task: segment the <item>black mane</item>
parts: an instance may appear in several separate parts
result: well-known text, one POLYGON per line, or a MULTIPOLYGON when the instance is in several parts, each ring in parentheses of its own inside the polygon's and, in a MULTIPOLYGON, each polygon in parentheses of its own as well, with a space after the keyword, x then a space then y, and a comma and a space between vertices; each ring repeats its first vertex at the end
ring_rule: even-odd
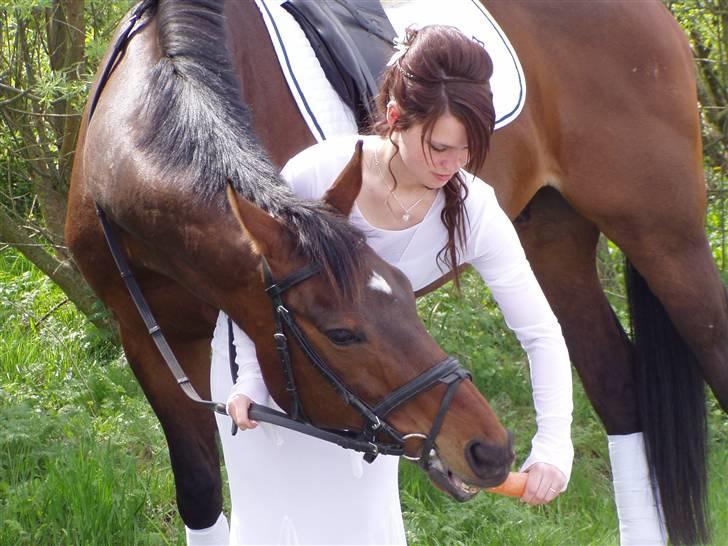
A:
POLYGON ((223 192, 229 178, 237 191, 258 206, 284 221, 296 236, 299 251, 310 260, 322 264, 338 287, 351 295, 354 275, 361 267, 358 250, 365 237, 343 218, 318 201, 307 201, 297 198, 280 177, 253 133, 248 110, 243 102, 225 43, 224 0, 160 0, 156 6, 158 36, 162 57, 154 68, 140 113, 144 128, 137 140, 138 147, 154 160, 165 179, 184 185, 203 201, 212 202, 223 192))

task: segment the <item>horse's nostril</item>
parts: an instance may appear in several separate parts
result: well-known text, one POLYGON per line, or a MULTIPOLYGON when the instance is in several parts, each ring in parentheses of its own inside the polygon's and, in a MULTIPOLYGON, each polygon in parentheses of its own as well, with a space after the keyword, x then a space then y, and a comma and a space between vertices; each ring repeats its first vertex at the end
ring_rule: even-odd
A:
POLYGON ((512 447, 512 441, 510 433, 508 439, 505 445, 499 445, 479 439, 474 440, 469 443, 465 450, 466 454, 466 458, 475 474, 482 478, 488 478, 507 472, 515 457, 512 447))

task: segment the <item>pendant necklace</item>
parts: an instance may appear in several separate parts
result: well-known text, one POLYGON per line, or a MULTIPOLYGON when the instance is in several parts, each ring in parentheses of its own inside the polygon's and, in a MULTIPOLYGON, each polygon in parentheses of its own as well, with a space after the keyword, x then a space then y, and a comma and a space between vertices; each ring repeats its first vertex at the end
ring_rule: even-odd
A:
MULTIPOLYGON (((424 192, 417 200, 407 207, 406 208, 397 196, 393 187, 391 190, 384 179, 378 156, 379 147, 374 150, 374 158, 376 167, 383 182, 389 191, 390 195, 392 196, 403 212, 400 217, 402 221, 407 222, 411 219, 411 211, 422 202, 430 190, 430 188, 425 188, 424 192)), ((395 218, 398 218, 390 206, 387 207, 395 218)))
POLYGON ((425 190, 424 194, 412 204, 408 207, 404 206, 396 195, 395 190, 390 190, 390 193, 400 207, 404 211, 400 218, 407 223, 411 217, 410 211, 414 209, 425 197, 428 190, 425 190))

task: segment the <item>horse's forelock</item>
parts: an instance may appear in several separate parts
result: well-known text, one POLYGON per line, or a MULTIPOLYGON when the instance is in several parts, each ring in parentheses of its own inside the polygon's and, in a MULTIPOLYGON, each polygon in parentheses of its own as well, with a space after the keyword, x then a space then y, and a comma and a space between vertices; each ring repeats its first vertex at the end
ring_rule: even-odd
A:
POLYGON ((323 203, 316 201, 300 201, 283 212, 283 219, 294 234, 298 251, 310 262, 320 264, 327 279, 339 296, 351 300, 357 300, 360 294, 360 282, 365 265, 362 249, 365 244, 365 235, 349 223, 347 218, 333 212, 323 203))

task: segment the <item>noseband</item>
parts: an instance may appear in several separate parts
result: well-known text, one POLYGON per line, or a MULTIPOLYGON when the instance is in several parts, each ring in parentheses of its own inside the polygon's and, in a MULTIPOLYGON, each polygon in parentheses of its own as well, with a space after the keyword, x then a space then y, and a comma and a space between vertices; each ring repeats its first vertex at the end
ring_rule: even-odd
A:
POLYGON ((291 416, 255 404, 251 405, 250 416, 263 421, 273 412, 290 423, 276 423, 289 428, 336 443, 341 446, 363 452, 365 461, 372 462, 379 453, 402 456, 427 468, 432 454, 435 440, 439 432, 450 404, 461 381, 470 377, 469 372, 461 366, 455 358, 449 357, 398 388, 372 407, 351 391, 314 349, 307 337, 283 302, 282 295, 288 289, 319 273, 321 268, 316 265, 308 265, 281 280, 275 281, 265 258, 261 257, 265 289, 272 302, 275 327, 274 340, 286 381, 286 389, 292 400, 291 416), (357 433, 346 430, 330 430, 313 427, 305 414, 292 369, 288 340, 284 329, 288 331, 310 362, 331 385, 342 400, 360 414, 364 422, 363 429, 357 433), (402 434, 387 423, 384 419, 389 413, 438 384, 446 384, 447 388, 428 434, 418 433, 402 434), (406 441, 413 438, 423 439, 424 443, 419 456, 408 455, 405 450, 406 441), (393 441, 386 443, 378 439, 380 433, 386 434, 393 441), (326 432, 326 437, 321 436, 318 432, 326 432), (266 418, 255 417, 262 413, 266 418))

